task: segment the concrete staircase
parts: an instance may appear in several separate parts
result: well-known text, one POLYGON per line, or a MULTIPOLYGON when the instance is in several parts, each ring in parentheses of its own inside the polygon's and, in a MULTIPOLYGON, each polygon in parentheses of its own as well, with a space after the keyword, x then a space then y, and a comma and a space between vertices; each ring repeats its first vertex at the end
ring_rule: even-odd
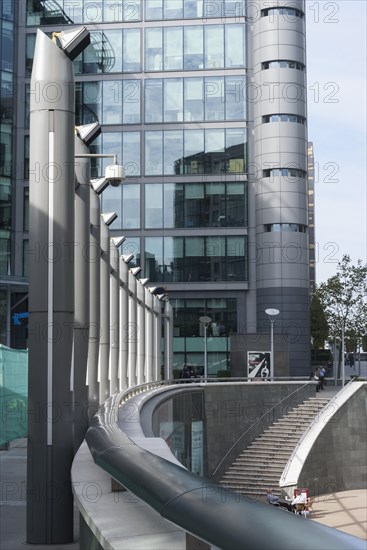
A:
POLYGON ((274 493, 280 496, 279 479, 299 439, 315 417, 326 405, 332 397, 316 397, 310 398, 291 410, 284 416, 276 421, 252 442, 250 446, 243 451, 225 473, 220 483, 225 488, 254 498, 265 497, 268 488, 272 488, 274 493))

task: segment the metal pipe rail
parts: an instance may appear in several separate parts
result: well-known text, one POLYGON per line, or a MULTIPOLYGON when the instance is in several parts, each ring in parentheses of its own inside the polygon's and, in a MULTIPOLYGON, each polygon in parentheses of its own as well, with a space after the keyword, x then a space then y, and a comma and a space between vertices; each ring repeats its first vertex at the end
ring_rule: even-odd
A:
POLYGON ((365 541, 360 539, 289 513, 284 513, 271 506, 263 504, 229 491, 137 446, 118 426, 118 414, 119 406, 124 397, 124 392, 113 396, 106 401, 93 419, 86 435, 86 440, 95 463, 102 468, 116 480, 159 513, 162 517, 208 543, 224 550, 293 550, 297 547, 301 550, 331 550, 365 550, 365 541))

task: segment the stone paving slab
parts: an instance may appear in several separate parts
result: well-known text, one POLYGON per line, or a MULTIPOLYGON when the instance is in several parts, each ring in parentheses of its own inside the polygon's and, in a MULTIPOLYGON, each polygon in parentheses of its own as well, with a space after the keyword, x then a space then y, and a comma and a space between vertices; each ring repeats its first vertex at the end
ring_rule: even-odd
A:
POLYGON ((309 517, 312 520, 337 529, 360 538, 367 540, 367 490, 352 490, 325 495, 321 495, 315 499, 309 517))

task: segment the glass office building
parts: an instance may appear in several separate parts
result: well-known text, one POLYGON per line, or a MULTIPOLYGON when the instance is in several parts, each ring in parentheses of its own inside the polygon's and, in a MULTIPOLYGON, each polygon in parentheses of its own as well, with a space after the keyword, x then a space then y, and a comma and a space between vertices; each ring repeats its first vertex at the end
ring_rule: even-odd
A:
MULTIPOLYGON (((270 331, 264 309, 276 306, 281 312, 278 330, 289 337, 292 374, 308 373, 309 334, 308 319, 307 136, 304 5, 302 0, 287 1, 287 8, 280 3, 213 0, 96 0, 29 0, 19 4, 18 21, 19 38, 18 77, 25 100, 18 103, 17 115, 23 129, 17 136, 17 153, 25 159, 23 173, 20 178, 26 196, 29 115, 27 102, 36 30, 40 26, 47 34, 71 25, 85 24, 91 32, 91 44, 75 61, 77 125, 98 121, 104 131, 92 146, 92 152, 117 153, 127 172, 126 183, 120 188, 109 187, 102 195, 102 211, 116 211, 118 218, 111 227, 114 234, 125 234, 124 252, 134 252, 134 260, 152 285, 166 289, 174 310, 174 367, 179 370, 185 362, 200 372, 203 368, 203 331, 198 318, 207 314, 212 320, 208 333, 208 363, 210 375, 231 369, 231 335, 270 331)), ((106 161, 93 163, 93 176, 101 175, 106 161)), ((26 249, 27 236, 25 232, 22 247, 26 249)))

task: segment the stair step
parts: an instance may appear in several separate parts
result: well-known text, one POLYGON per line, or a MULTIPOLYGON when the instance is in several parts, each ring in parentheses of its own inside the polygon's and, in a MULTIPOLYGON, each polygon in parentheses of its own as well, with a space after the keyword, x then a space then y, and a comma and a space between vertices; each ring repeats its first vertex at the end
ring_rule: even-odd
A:
POLYGON ((274 494, 277 494, 277 488, 284 468, 296 445, 309 426, 331 399, 328 398, 313 397, 296 406, 292 407, 284 416, 276 420, 243 451, 226 471, 220 483, 225 488, 246 495, 263 499, 269 487, 275 487, 274 494))

